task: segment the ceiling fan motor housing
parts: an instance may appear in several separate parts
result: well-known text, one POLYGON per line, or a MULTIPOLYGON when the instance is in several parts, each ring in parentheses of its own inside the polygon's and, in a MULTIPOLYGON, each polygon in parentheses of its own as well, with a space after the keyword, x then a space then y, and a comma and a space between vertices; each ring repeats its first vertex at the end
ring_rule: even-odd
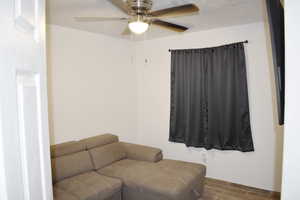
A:
POLYGON ((132 15, 147 15, 148 13, 151 9, 153 4, 152 0, 127 0, 127 5, 132 15))

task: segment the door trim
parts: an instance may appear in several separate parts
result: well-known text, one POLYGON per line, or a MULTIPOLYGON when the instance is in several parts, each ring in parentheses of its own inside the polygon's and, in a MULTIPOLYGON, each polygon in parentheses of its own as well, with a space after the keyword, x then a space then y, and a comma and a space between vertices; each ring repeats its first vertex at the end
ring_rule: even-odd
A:
POLYGON ((3 140, 2 136, 3 136, 2 122, 2 118, 1 113, 2 115, 1 108, 1 101, 0 103, 0 199, 7 200, 6 185, 6 176, 4 162, 3 145, 3 140))
POLYGON ((41 94, 40 74, 35 72, 26 71, 17 72, 17 91, 18 109, 19 131, 20 142, 22 153, 21 151, 23 181, 25 194, 25 200, 31 200, 31 195, 29 190, 30 186, 28 182, 29 178, 28 171, 29 171, 28 167, 30 162, 27 157, 27 151, 26 147, 28 138, 26 138, 25 118, 24 107, 24 90, 27 88, 33 88, 35 91, 36 107, 37 133, 39 150, 41 177, 42 188, 42 192, 43 200, 47 200, 46 189, 46 182, 44 160, 45 162, 44 148, 43 150, 44 145, 43 140, 42 123, 41 119, 42 119, 41 103, 42 99, 41 94))

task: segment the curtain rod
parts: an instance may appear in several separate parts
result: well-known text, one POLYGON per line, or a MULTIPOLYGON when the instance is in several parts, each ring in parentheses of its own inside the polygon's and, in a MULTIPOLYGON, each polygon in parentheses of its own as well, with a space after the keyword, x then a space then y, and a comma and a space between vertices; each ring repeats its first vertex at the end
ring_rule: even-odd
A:
MULTIPOLYGON (((249 43, 248 40, 245 40, 245 41, 228 44, 224 45, 221 46, 225 46, 233 44, 244 43, 249 43)), ((176 50, 186 50, 184 49, 169 49, 168 51, 170 52, 176 50)), ((215 47, 211 47, 209 48, 213 48, 215 47)), ((219 47, 220 47, 220 46, 219 45, 219 47)))

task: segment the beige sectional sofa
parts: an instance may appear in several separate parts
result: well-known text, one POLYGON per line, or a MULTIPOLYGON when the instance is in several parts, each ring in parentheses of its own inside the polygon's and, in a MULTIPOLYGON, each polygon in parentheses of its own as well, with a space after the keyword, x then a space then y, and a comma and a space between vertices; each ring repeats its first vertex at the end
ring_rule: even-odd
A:
POLYGON ((51 146, 52 169, 54 200, 157 200, 196 200, 200 198, 202 194, 206 167, 200 164, 164 159, 160 149, 139 145, 124 143, 119 141, 117 136, 109 134, 105 134, 78 141, 74 141, 51 146))

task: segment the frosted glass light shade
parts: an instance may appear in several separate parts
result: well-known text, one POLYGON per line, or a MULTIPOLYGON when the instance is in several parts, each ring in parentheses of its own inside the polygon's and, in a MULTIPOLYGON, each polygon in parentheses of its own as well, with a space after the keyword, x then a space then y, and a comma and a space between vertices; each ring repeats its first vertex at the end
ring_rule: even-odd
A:
POLYGON ((129 28, 133 33, 137 34, 141 34, 147 31, 149 27, 149 24, 142 21, 132 21, 134 22, 130 22, 128 26, 129 26, 129 28))

